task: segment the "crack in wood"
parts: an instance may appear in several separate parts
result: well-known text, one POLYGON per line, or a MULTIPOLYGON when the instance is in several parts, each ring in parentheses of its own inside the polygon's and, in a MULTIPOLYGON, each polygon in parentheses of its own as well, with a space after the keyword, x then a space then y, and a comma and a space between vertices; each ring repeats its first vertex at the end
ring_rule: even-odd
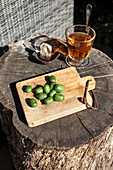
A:
POLYGON ((110 116, 113 115, 113 114, 110 113, 112 112, 108 112, 103 106, 101 109, 109 114, 110 116))
POLYGON ((81 124, 89 134, 94 140, 94 136, 93 135, 84 124, 78 115, 78 113, 76 113, 77 117, 81 124))

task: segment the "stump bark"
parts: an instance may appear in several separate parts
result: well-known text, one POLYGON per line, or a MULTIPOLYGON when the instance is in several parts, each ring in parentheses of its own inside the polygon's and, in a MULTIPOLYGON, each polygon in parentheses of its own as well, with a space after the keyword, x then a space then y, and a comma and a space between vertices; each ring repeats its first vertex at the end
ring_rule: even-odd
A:
POLYGON ((6 133, 15 168, 18 169, 64 169, 85 170, 83 169, 100 170, 109 170, 113 165, 113 96, 113 62, 107 55, 100 51, 96 49, 92 48, 90 54, 90 62, 89 66, 84 69, 77 70, 82 78, 83 77, 90 75, 94 76, 96 83, 95 93, 98 101, 99 109, 97 110, 88 109, 62 118, 39 126, 32 128, 28 127, 23 112, 16 89, 15 85, 18 81, 22 80, 43 74, 49 72, 67 67, 64 61, 64 58, 58 58, 50 64, 44 65, 38 61, 26 50, 24 44, 23 46, 24 41, 20 41, 18 42, 9 44, 9 49, 0 59, 0 118, 4 132, 6 133))

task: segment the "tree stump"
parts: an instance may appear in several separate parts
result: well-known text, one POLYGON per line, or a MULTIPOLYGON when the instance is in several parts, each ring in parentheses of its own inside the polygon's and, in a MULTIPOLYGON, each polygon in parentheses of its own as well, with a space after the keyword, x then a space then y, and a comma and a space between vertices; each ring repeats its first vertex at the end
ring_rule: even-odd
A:
POLYGON ((97 111, 96 110, 88 109, 62 118, 33 128, 28 127, 22 109, 15 85, 18 81, 22 80, 43 74, 49 72, 67 67, 63 59, 59 58, 55 59, 51 64, 44 65, 31 56, 26 50, 23 44, 24 41, 20 41, 18 42, 9 44, 9 49, 0 59, 0 117, 2 124, 3 129, 6 134, 14 164, 16 169, 57 169, 55 170, 62 169, 67 170, 71 169, 78 170, 83 170, 87 169, 96 170, 106 170, 113 166, 113 97, 113 62, 107 55, 100 51, 96 49, 92 48, 90 54, 90 62, 89 66, 84 69, 77 70, 82 78, 91 74, 95 78, 96 82, 96 87, 94 91, 96 95, 99 107, 97 111))

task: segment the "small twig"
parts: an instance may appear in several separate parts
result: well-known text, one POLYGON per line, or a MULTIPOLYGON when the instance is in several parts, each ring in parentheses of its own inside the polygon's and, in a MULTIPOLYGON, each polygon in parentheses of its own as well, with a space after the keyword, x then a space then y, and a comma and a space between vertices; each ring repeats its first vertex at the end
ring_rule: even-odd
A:
POLYGON ((107 75, 97 76, 94 77, 95 79, 98 78, 111 77, 113 76, 113 74, 111 74, 107 75))

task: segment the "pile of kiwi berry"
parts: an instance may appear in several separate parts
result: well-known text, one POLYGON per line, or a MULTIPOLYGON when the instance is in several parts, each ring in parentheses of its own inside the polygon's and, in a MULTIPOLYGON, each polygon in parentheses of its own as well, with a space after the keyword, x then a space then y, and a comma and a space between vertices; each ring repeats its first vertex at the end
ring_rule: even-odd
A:
MULTIPOLYGON (((47 85, 47 83, 43 86, 41 86, 37 88, 34 90, 35 96, 37 98, 41 101, 43 101, 43 103, 49 105, 47 104, 51 104, 53 101, 57 101, 59 102, 64 101, 64 97, 65 98, 63 94, 60 93, 64 92, 65 89, 63 85, 59 84, 56 83, 56 77, 53 75, 52 74, 49 78, 49 82, 47 85)), ((29 106, 33 107, 37 107, 37 103, 36 99, 33 98, 32 97, 29 101, 29 106)), ((25 92, 29 93, 33 91, 32 88, 31 84, 30 86, 29 84, 27 87, 26 85, 25 92)))

